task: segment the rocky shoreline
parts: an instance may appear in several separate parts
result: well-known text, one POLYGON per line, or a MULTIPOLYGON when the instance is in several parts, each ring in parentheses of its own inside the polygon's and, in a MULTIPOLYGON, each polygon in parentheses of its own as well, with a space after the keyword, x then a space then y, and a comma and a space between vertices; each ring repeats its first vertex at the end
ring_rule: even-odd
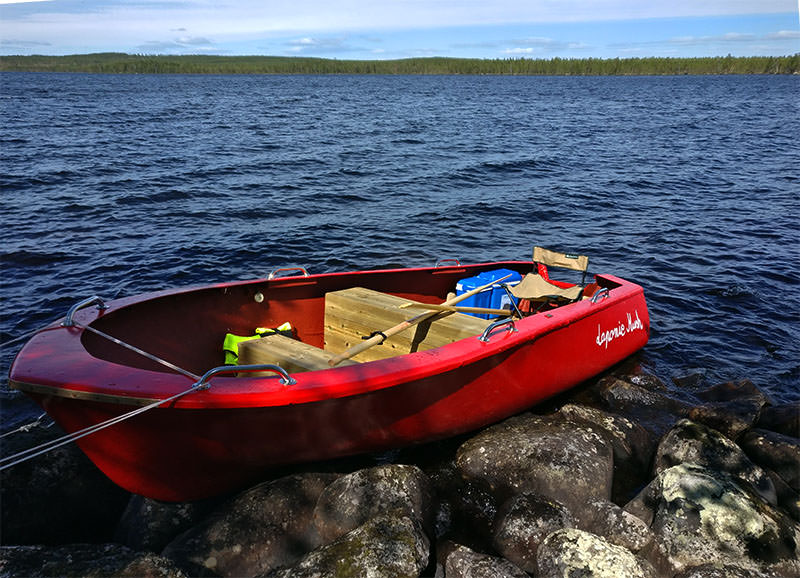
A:
MULTIPOLYGON (((237 494, 194 503, 165 504, 126 493, 112 484, 72 445, 3 471, 0 480, 0 576, 145 576, 372 577, 435 576, 450 578, 507 577, 800 577, 800 404, 775 405, 748 379, 705 387, 697 376, 679 379, 669 388, 658 378, 639 369, 617 369, 561 398, 466 436, 384 454, 313 464, 274 473, 274 477, 237 494)), ((3 456, 59 436, 53 429, 38 428, 3 439, 3 456)))

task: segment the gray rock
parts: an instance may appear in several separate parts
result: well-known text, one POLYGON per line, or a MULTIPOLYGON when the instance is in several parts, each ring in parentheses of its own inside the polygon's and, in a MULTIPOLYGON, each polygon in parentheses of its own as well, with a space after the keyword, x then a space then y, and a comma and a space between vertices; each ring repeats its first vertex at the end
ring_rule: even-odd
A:
POLYGON ((270 570, 293 562, 320 545, 321 541, 313 523, 313 511, 319 497, 325 487, 339 476, 332 474, 310 474, 292 475, 253 487, 219 508, 201 523, 180 535, 165 548, 162 555, 171 559, 193 576, 240 576, 262 574, 270 570))
POLYGON ((683 463, 692 463, 712 469, 728 472, 742 482, 748 484, 772 505, 777 504, 777 494, 773 483, 764 470, 752 462, 736 443, 711 428, 684 419, 678 422, 664 437, 659 444, 654 461, 654 474, 658 474, 673 466, 683 463))
MULTIPOLYGON (((108 542, 112 539, 115 527, 131 495, 114 484, 94 466, 75 444, 69 444, 0 472, 0 524, 3 544, 42 544, 53 545, 80 542, 108 542)), ((37 426, 26 432, 21 432, 4 439, 0 446, 3 456, 12 455, 65 435, 55 426, 48 428, 37 426)))
POLYGON ((633 515, 611 502, 599 500, 589 502, 575 514, 576 526, 581 529, 603 537, 613 544, 624 547, 635 554, 650 547, 654 540, 654 534, 643 520, 633 515))
POLYGON ((782 509, 792 517, 796 521, 800 521, 800 494, 789 487, 783 479, 776 473, 771 470, 765 470, 770 477, 776 489, 778 501, 778 507, 782 509))
POLYGON ((445 566, 445 578, 528 578, 528 574, 509 561, 504 559, 476 552, 464 546, 459 546, 448 555, 445 566))
POLYGON ((581 506, 586 500, 595 498, 610 499, 613 470, 613 451, 609 442, 594 427, 565 421, 559 416, 540 416, 524 414, 509 419, 485 430, 463 444, 457 452, 456 462, 459 469, 466 478, 484 480, 499 497, 506 498, 524 492, 538 493, 560 502, 570 509, 581 506))
POLYGON ((401 465, 384 465, 357 471, 341 477, 325 489, 320 496, 314 511, 314 522, 324 544, 328 543, 356 528, 377 515, 388 514, 399 516, 407 516, 423 525, 427 532, 432 532, 433 494, 430 480, 417 466, 401 465))
POLYGON ((199 522, 220 504, 215 499, 198 502, 169 503, 161 502, 133 494, 119 523, 114 537, 116 541, 138 551, 161 552, 173 539, 199 522))
POLYGON ((673 578, 778 578, 774 573, 766 573, 751 569, 746 569, 739 566, 731 565, 724 565, 718 566, 708 564, 700 566, 694 567, 678 574, 673 578))
POLYGON ((728 382, 714 386, 698 393, 697 397, 707 403, 691 409, 688 417, 693 421, 701 423, 722 433, 731 439, 736 439, 744 432, 751 428, 758 418, 761 410, 770 400, 749 380, 741 380, 734 382, 728 382))
POLYGON ((539 547, 537 578, 618 578, 623 576, 627 578, 656 578, 656 573, 648 562, 639 558, 625 548, 610 543, 602 537, 577 529, 564 529, 550 534, 539 547))
POLYGON ((656 444, 651 435, 640 424, 626 417, 583 405, 567 404, 560 408, 559 413, 569 420, 579 423, 584 422, 600 429, 611 442, 614 456, 614 473, 612 495, 615 502, 626 503, 632 496, 632 492, 643 485, 646 479, 656 444))
POLYGON ((491 541, 492 530, 498 507, 496 498, 485 483, 481 480, 467 480, 462 477, 452 462, 428 472, 437 497, 435 529, 436 538, 446 537, 460 545, 472 546, 486 544, 491 541))
POLYGON ((574 527, 575 523, 571 514, 563 505, 538 495, 530 493, 524 493, 516 496, 508 501, 498 514, 493 537, 493 545, 496 551, 526 572, 536 572, 536 555, 539 544, 550 534, 557 530, 574 527))
POLYGON ((309 553, 292 566, 277 570, 269 574, 269 578, 293 578, 354 577, 387 578, 418 577, 428 564, 430 544, 420 525, 409 518, 382 515, 374 518, 331 543, 309 553))
POLYGON ((659 388, 654 388, 648 380, 643 379, 638 376, 633 376, 628 380, 616 378, 602 380, 598 385, 598 392, 599 400, 603 407, 609 411, 623 415, 637 422, 647 429, 656 439, 666 431, 681 417, 686 417, 693 406, 668 395, 659 388))
POLYGON ((800 438, 800 401, 774 406, 768 406, 762 409, 759 419, 756 425, 757 428, 777 432, 791 437, 800 438))
POLYGON ((660 557, 668 567, 659 568, 665 574, 673 574, 704 564, 724 565, 729 564, 760 572, 778 563, 791 568, 799 553, 800 532, 797 525, 783 513, 767 504, 754 493, 739 485, 741 481, 726 473, 691 464, 681 464, 662 471, 625 509, 648 523, 655 535, 660 557))
POLYGON ((184 578, 186 575, 169 560, 147 553, 136 552, 124 546, 116 544, 76 544, 49 548, 42 546, 0 546, 0 578, 42 578, 46 577, 69 578, 184 578))
POLYGON ((748 456, 756 463, 775 472, 796 492, 800 491, 800 439, 765 430, 756 429, 745 434, 740 441, 740 445, 748 456))

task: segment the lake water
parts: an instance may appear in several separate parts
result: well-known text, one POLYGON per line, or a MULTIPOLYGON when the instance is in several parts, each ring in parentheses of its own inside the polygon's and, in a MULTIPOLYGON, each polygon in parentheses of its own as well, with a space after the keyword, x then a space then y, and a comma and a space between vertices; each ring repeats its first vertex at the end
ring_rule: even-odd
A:
MULTIPOLYGON (((534 244, 589 254, 591 271, 612 273, 644 285, 651 311, 653 335, 639 360, 664 380, 700 373, 708 384, 748 377, 778 401, 800 400, 800 259, 797 227, 800 186, 800 78, 787 76, 629 77, 314 76, 221 76, 0 73, 1 342, 6 342, 61 316, 72 303, 96 293, 107 299, 166 287, 259 277, 278 267, 300 265, 313 272, 434 264, 440 258, 458 258, 463 262, 529 257, 534 244)), ((18 396, 4 392, 4 422, 20 420, 28 410, 18 396)), ((21 343, 2 348, 3 374, 21 343)))

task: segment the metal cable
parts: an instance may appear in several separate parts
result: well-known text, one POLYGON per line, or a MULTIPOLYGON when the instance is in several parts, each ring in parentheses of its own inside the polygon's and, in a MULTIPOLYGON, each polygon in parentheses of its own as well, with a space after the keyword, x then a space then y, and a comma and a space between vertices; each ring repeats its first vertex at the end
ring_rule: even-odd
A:
POLYGON ((195 382, 191 388, 167 398, 160 400, 97 424, 65 435, 61 437, 6 457, 0 458, 0 471, 4 470, 18 464, 31 459, 84 437, 97 432, 164 404, 178 399, 197 390, 195 382))

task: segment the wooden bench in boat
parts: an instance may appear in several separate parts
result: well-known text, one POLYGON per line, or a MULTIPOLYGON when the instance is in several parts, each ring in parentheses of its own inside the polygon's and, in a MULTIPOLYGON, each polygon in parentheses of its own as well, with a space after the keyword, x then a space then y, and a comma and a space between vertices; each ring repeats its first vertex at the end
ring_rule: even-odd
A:
MULTIPOLYGON (((239 363, 243 365, 252 364, 273 364, 278 365, 290 373, 319 370, 329 368, 328 362, 334 354, 319 348, 279 334, 271 334, 258 339, 243 342, 239 344, 239 363)), ((339 364, 339 366, 352 365, 357 362, 346 360, 339 364)), ((257 372, 249 375, 259 375, 257 372)), ((263 375, 269 375, 265 371, 263 375)))
MULTIPOLYGON (((345 351, 373 332, 387 329, 415 316, 420 310, 401 308, 410 300, 363 288, 351 288, 326 294, 325 305, 324 336, 325 350, 279 334, 272 334, 239 344, 239 363, 243 365, 254 364, 277 364, 290 373, 328 369, 330 358, 345 351)), ((459 313, 436 315, 343 362, 336 366, 350 365, 439 347, 467 337, 479 335, 486 327, 487 321, 459 313)))
MULTIPOLYGON (((361 342, 363 337, 371 335, 375 331, 380 331, 390 328, 419 314, 423 311, 399 307, 410 302, 406 299, 364 288, 357 287, 328 293, 325 302, 324 338, 326 351, 338 354, 361 342)), ((481 334, 489 322, 485 320, 459 313, 436 315, 414 326, 387 339, 381 344, 366 350, 353 357, 355 361, 366 362, 439 347, 464 338, 481 334)))

